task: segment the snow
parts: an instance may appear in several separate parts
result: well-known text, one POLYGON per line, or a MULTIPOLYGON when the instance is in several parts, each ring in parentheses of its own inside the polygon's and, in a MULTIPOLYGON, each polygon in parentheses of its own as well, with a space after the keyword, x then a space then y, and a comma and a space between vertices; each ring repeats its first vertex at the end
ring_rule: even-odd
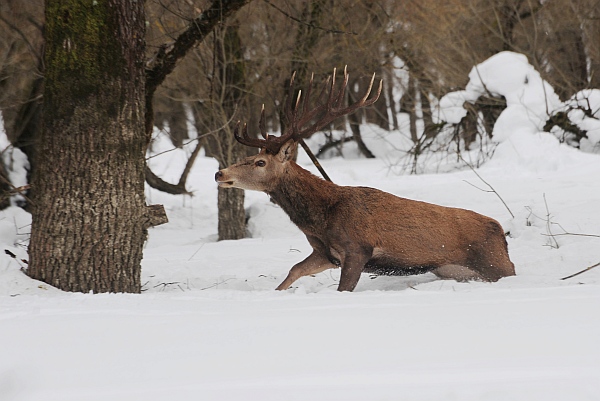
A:
MULTIPOLYGON (((0 152, 1 160, 7 171, 8 177, 11 183, 17 188, 27 184, 27 171, 29 168, 29 162, 26 155, 18 148, 12 146, 7 136, 4 126, 3 114, 0 111, 0 152)), ((24 201, 23 195, 17 194, 11 197, 11 204, 14 205, 24 201)))
POLYGON ((600 89, 587 89, 576 93, 572 98, 565 102, 565 108, 568 112, 569 119, 582 130, 586 131, 586 138, 582 138, 580 148, 585 151, 590 152, 600 152, 600 89))
POLYGON ((491 57, 473 68, 469 75, 469 82, 464 90, 450 93, 441 98, 437 116, 440 121, 456 124, 466 115, 466 110, 462 106, 465 101, 472 103, 481 96, 505 97, 507 107, 500 115, 494 127, 492 134, 495 141, 501 142, 515 134, 532 134, 541 131, 550 115, 563 108, 563 104, 552 88, 529 63, 526 56, 521 54, 505 51, 491 57))
MULTIPOLYGON (((147 189, 148 202, 165 204, 170 223, 151 229, 142 264, 143 294, 68 294, 23 275, 30 215, 15 206, 0 212, 0 243, 16 257, 3 254, 0 264, 0 397, 1 401, 142 400, 442 400, 490 401, 503 400, 600 400, 600 320, 600 267, 565 281, 560 279, 599 262, 600 226, 600 155, 579 151, 521 121, 526 127, 504 134, 491 159, 475 171, 497 192, 514 216, 470 168, 438 167, 442 174, 398 175, 390 166, 395 138, 372 126, 363 126, 373 147, 385 157, 373 159, 335 157, 320 161, 336 184, 371 186, 404 197, 473 210, 497 219, 509 234, 506 241, 518 274, 495 283, 443 281, 430 274, 406 277, 377 277, 364 274, 353 294, 336 292, 339 269, 300 279, 285 293, 272 290, 284 279, 290 267, 310 254, 310 245, 288 217, 262 193, 246 192, 249 237, 243 240, 217 242, 215 160, 200 155, 189 176, 188 187, 195 196, 174 196, 147 189)), ((149 159, 154 171, 172 181, 177 180, 195 143, 149 159)), ((164 133, 156 132, 153 155, 171 149, 164 133)), ((303 153, 298 163, 316 173, 303 153)), ((522 65, 519 71, 527 71, 532 86, 536 77, 522 65)))

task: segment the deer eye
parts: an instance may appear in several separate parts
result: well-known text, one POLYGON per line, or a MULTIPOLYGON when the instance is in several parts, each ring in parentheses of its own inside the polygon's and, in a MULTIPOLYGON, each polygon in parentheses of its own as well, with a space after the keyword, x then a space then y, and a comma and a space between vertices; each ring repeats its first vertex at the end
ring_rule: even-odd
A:
POLYGON ((255 166, 260 167, 265 167, 266 163, 264 160, 259 160, 255 162, 255 166))

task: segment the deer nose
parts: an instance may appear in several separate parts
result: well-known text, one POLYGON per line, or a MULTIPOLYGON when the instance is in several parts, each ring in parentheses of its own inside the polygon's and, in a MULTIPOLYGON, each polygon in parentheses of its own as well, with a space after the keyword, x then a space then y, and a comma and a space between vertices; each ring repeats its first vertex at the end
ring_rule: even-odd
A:
POLYGON ((223 175, 222 171, 219 171, 215 173, 215 181, 217 181, 218 183, 219 180, 223 175))

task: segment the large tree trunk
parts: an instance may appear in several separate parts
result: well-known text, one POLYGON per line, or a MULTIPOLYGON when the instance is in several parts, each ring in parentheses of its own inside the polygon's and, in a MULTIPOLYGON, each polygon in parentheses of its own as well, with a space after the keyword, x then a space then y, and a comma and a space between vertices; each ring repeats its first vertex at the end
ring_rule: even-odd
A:
MULTIPOLYGON (((32 178, 35 189, 31 240, 29 249, 30 261, 28 272, 30 276, 67 291, 98 292, 141 292, 140 276, 143 245, 147 235, 147 228, 156 224, 144 199, 144 156, 146 141, 144 131, 144 46, 145 23, 143 2, 131 0, 82 1, 78 0, 46 0, 45 84, 41 135, 34 174, 32 178)), ((164 222, 165 216, 159 210, 159 221, 164 222)))

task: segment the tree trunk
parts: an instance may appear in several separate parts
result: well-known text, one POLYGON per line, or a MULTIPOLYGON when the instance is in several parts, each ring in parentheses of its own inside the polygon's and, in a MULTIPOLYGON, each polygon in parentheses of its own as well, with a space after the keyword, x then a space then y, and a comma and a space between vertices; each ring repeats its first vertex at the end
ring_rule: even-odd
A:
MULTIPOLYGON (((226 126, 226 134, 207 138, 207 154, 216 158, 219 162, 219 169, 225 168, 247 156, 248 148, 240 144, 235 140, 231 129, 233 124, 226 122, 235 115, 237 120, 243 119, 237 110, 244 99, 246 82, 244 58, 238 25, 231 25, 215 31, 215 83, 214 87, 217 100, 213 104, 220 104, 222 108, 213 110, 212 115, 215 126, 226 126)), ((246 218, 244 206, 245 194, 243 190, 218 188, 218 240, 225 240, 240 239, 246 237, 246 218)))
POLYGON ((142 249, 150 226, 165 222, 164 209, 146 208, 144 197, 144 176, 146 140, 144 130, 144 50, 145 20, 143 2, 132 0, 83 1, 73 0, 46 0, 45 57, 45 80, 42 128, 35 170, 32 179, 36 189, 32 215, 32 230, 29 250, 30 260, 28 274, 32 277, 67 291, 96 292, 141 292, 140 280, 142 249))
MULTIPOLYGON (((363 110, 359 110, 356 112, 348 115, 348 119, 353 138, 356 143, 359 150, 365 158, 376 158, 373 154, 368 148, 364 142, 361 135, 360 126, 363 110)), ((356 101, 353 90, 348 90, 348 105, 355 103, 356 101)), ((358 87, 358 80, 355 79, 350 86, 352 88, 358 87)))

